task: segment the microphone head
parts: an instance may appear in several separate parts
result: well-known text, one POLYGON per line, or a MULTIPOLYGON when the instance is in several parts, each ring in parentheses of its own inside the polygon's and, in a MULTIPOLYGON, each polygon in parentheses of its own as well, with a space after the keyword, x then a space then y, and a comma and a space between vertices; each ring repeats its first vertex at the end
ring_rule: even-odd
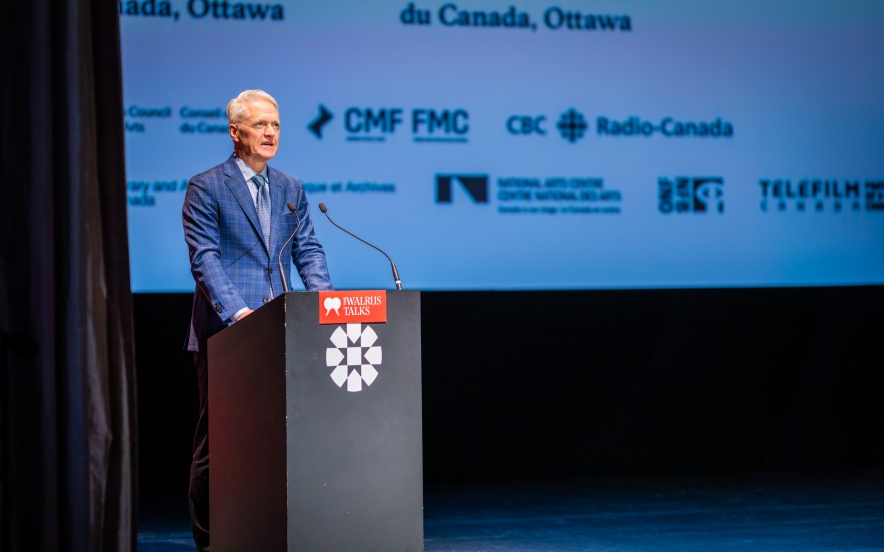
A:
POLYGON ((292 202, 288 202, 287 205, 288 209, 292 212, 296 212, 296 207, 292 202))
POLYGON ((320 202, 319 205, 320 211, 325 214, 327 211, 326 205, 324 203, 320 202))

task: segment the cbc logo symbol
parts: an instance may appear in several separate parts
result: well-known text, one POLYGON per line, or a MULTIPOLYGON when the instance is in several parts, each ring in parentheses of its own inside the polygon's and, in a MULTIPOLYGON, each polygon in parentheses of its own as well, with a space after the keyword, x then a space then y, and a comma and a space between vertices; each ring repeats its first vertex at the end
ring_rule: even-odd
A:
POLYGON ((543 115, 538 116, 518 115, 513 115, 507 119, 506 126, 509 133, 516 135, 530 135, 534 134, 543 135, 547 134, 544 126, 547 117, 543 115))

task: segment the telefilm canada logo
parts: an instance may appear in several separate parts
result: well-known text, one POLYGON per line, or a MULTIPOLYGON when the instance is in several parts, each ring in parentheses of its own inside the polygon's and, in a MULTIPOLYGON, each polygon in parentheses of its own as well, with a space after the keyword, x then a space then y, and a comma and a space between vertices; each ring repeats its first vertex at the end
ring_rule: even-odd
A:
POLYGON ((724 194, 724 179, 720 177, 659 177, 658 182, 658 210, 665 214, 708 213, 723 214, 725 209, 724 194))
POLYGON ((760 208, 762 212, 822 213, 827 212, 837 213, 846 212, 884 212, 884 180, 808 178, 793 179, 785 178, 763 178, 758 181, 761 197, 760 208))

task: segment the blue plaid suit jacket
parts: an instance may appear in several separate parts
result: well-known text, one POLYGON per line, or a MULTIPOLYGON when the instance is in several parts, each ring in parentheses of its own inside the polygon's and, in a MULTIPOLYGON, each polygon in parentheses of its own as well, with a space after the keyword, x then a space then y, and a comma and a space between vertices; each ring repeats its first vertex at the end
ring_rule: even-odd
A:
POLYGON ((290 283, 290 265, 287 259, 292 259, 307 290, 311 291, 332 289, 324 252, 315 235, 306 197, 300 181, 268 166, 272 213, 271 218, 270 247, 266 247, 251 194, 233 155, 227 161, 192 178, 189 183, 182 212, 185 238, 188 246, 192 274, 196 283, 190 329, 185 348, 192 351, 204 350, 207 339, 225 327, 230 317, 242 308, 256 309, 284 291, 277 262, 282 247, 297 226, 298 217, 287 208, 288 201, 294 204, 301 219, 301 228, 282 254, 285 277, 290 283))

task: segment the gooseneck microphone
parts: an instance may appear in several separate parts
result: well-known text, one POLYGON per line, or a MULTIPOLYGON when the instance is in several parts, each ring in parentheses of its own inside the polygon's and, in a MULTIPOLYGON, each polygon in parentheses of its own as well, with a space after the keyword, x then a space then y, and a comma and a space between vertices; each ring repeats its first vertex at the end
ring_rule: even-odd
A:
POLYGON ((288 294, 289 290, 281 259, 282 254, 291 240, 293 239, 299 229, 301 224, 301 220, 295 205, 291 202, 287 202, 288 209, 295 214, 298 220, 296 228, 280 250, 278 257, 278 265, 283 285, 284 292, 288 294))
POLYGON ((332 220, 328 214, 326 205, 323 203, 319 203, 319 207, 321 211, 333 225, 350 235, 382 253, 388 260, 391 264, 393 275, 397 290, 402 290, 402 287, 398 271, 395 264, 385 251, 345 229, 332 220))

